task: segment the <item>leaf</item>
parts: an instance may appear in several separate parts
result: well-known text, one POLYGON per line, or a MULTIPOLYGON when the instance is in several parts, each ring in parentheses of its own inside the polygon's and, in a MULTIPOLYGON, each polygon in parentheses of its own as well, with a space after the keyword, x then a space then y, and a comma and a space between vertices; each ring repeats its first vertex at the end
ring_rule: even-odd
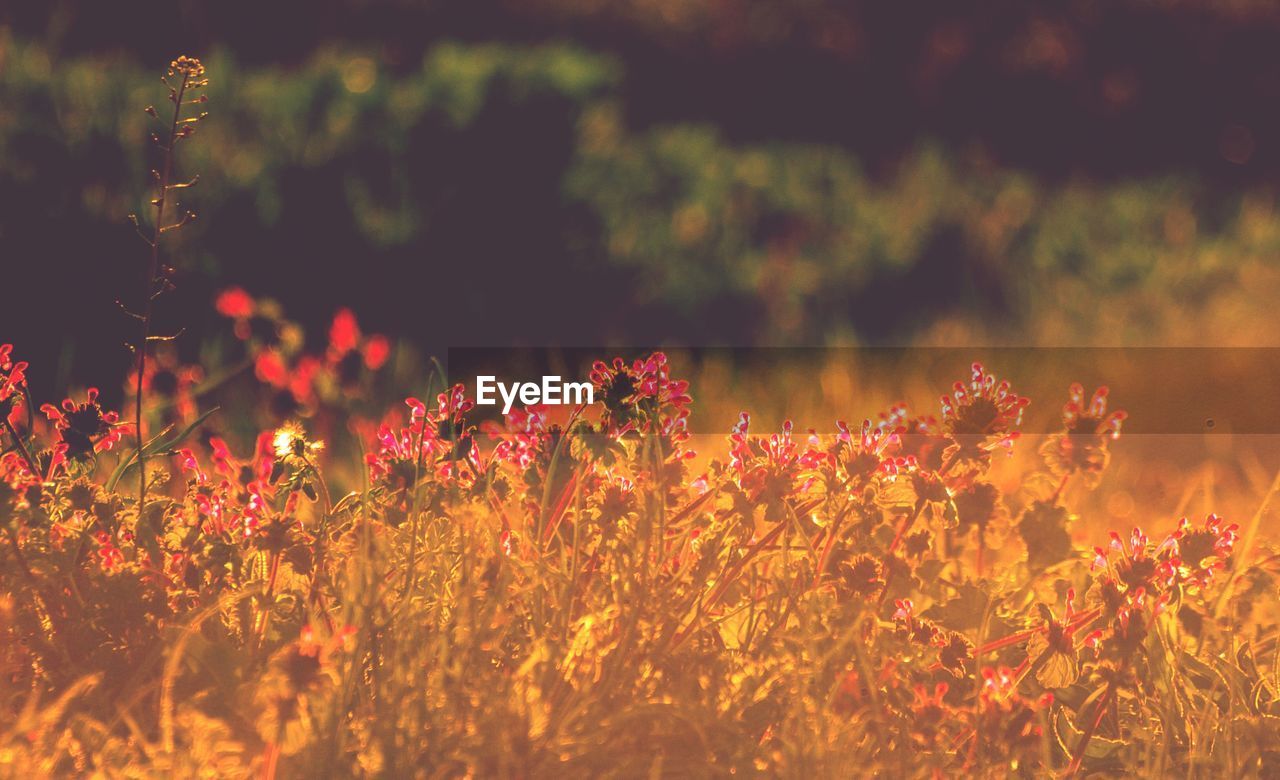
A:
POLYGON ((947 500, 941 506, 940 518, 942 527, 948 529, 956 528, 959 524, 959 516, 957 507, 953 500, 947 500))
POLYGON ((877 504, 887 509, 908 512, 915 507, 919 498, 912 480, 901 478, 882 485, 876 497, 877 504))
MULTIPOLYGON (((214 407, 201 415, 194 421, 176 435, 168 440, 162 442, 158 441, 172 426, 165 429, 143 447, 143 459, 147 458, 159 453, 166 452, 184 441, 194 430, 220 408, 214 407)), ((129 457, 120 462, 105 485, 105 489, 109 492, 114 491, 117 484, 127 471, 137 463, 137 451, 133 450, 129 457)))
POLYGON ((1017 526, 1017 530, 1026 547, 1029 567, 1034 571, 1039 571, 1073 556, 1074 552, 1067 526, 1070 516, 1067 510, 1045 501, 1037 501, 1030 505, 1023 514, 1017 526))
POLYGON ((314 563, 313 555, 310 547, 302 544, 288 546, 284 552, 284 559, 296 573, 305 577, 309 577, 313 571, 314 563))
POLYGON ((168 507, 168 502, 154 501, 148 503, 135 524, 134 531, 136 544, 146 552, 153 566, 161 568, 164 564, 163 550, 160 544, 164 526, 164 513, 168 507))
POLYGON ((1236 653, 1237 666, 1252 680, 1256 680, 1260 676, 1253 653, 1252 645, 1249 641, 1245 641, 1238 649, 1236 653))
POLYGON ((344 496, 333 506, 332 513, 336 515, 353 508, 362 500, 362 494, 353 490, 344 496))
MULTIPOLYGON (((1084 732, 1076 726, 1067 708, 1059 708, 1053 721, 1055 735, 1060 746, 1066 755, 1074 756, 1084 732)), ((1085 750, 1085 758, 1106 759, 1110 758, 1126 744, 1123 740, 1103 737, 1095 733, 1090 740, 1085 750)))
POLYGON ((734 651, 741 650, 750 634, 752 625, 751 612, 747 605, 742 605, 733 610, 715 623, 722 641, 727 649, 734 651))
POLYGON ((1191 688, 1183 684, 1172 660, 1176 658, 1178 652, 1173 645, 1171 637, 1164 631, 1158 631, 1153 633, 1160 646, 1148 653, 1148 678, 1154 686, 1157 694, 1153 703, 1165 710, 1165 720, 1176 739, 1183 740, 1187 739, 1186 726, 1188 709, 1196 706, 1191 697, 1191 688))
POLYGON ((1183 652, 1179 654, 1179 663, 1184 673, 1184 677, 1201 693, 1215 698, 1217 706, 1222 709, 1226 709, 1228 702, 1231 686, 1225 675, 1218 669, 1188 653, 1183 652))
POLYGON ((1071 654, 1060 652, 1053 652, 1046 655, 1036 674, 1037 680, 1043 687, 1050 689, 1056 689, 1068 686, 1074 683, 1079 676, 1079 663, 1071 654))
POLYGON ((991 597, 983 587, 972 583, 962 583, 955 588, 956 596, 948 600, 943 604, 934 605, 924 612, 923 616, 927 617, 952 630, 963 632, 975 632, 982 627, 990 605, 994 607, 991 597))

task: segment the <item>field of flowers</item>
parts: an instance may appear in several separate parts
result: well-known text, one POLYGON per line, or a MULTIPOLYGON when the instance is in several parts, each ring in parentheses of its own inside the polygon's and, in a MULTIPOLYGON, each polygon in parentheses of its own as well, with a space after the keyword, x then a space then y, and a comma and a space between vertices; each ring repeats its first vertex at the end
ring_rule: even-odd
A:
POLYGON ((287 397, 296 420, 263 431, 243 449, 218 436, 220 410, 201 410, 193 390, 202 372, 157 359, 142 383, 151 400, 145 502, 140 504, 130 426, 89 392, 56 405, 29 398, 20 351, 0 349, 0 392, 6 431, 0 490, 6 558, 0 573, 4 695, 0 764, 7 774, 314 776, 325 773, 407 775, 718 775, 730 773, 847 776, 875 767, 896 775, 1110 773, 1268 776, 1276 771, 1278 713, 1274 555, 1240 556, 1241 527, 1222 517, 1158 518, 1081 543, 1070 501, 1102 479, 1126 414, 1110 407, 1107 391, 1066 390, 1060 433, 1045 438, 1020 488, 1008 493, 988 478, 994 461, 1017 446, 1025 399, 979 364, 924 414, 898 406, 830 433, 753 433, 747 412, 714 452, 694 455, 686 423, 695 402, 662 353, 595 365, 596 409, 577 409, 560 425, 545 408, 515 409, 502 422, 477 425, 463 384, 362 419, 349 406, 389 354, 384 340, 363 335, 349 312, 336 317, 324 355, 292 354, 273 308, 233 289, 217 301, 252 359, 263 406, 287 397), (341 424, 363 444, 364 462, 343 472, 318 432, 341 424), (358 485, 335 491, 331 469, 358 485))
POLYGON ((1090 494, 1107 480, 1127 416, 1104 389, 1070 385, 1035 404, 1062 408, 1056 432, 1033 441, 1021 435, 1029 399, 997 374, 1003 367, 976 363, 924 408, 835 409, 836 420, 789 421, 762 433, 747 411, 719 438, 689 432, 699 395, 726 389, 692 384, 662 351, 623 359, 602 353, 589 374, 597 403, 574 409, 516 408, 500 420, 478 414, 469 385, 414 368, 393 341, 364 331, 352 311, 339 311, 318 351, 277 303, 232 287, 212 301, 231 339, 218 362, 187 363, 153 321, 151 303, 169 290, 162 242, 191 218, 173 199, 187 184, 170 163, 203 114, 204 67, 183 57, 169 70, 170 106, 164 117, 152 214, 137 222, 151 262, 124 407, 108 409, 95 388, 63 400, 32 397, 22 343, 0 346, 0 774, 7 776, 202 777, 437 776, 920 776, 1280 776, 1280 650, 1275 599, 1280 562, 1264 533, 1275 482, 1254 497, 1222 496, 1222 510, 1169 515, 1130 505, 1127 525, 1113 530, 1080 514, 1090 494))

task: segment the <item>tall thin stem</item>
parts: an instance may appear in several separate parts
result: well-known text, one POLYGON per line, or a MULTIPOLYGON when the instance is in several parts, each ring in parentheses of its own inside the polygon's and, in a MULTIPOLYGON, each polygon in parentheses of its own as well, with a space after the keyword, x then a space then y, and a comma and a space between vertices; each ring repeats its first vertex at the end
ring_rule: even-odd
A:
POLYGON ((141 519, 145 505, 147 485, 145 462, 145 441, 143 427, 143 390, 148 346, 151 336, 151 328, 155 299, 159 293, 156 286, 160 273, 160 238, 165 229, 163 221, 173 166, 175 145, 177 141, 183 101, 191 77, 184 71, 180 73, 181 81, 175 92, 171 93, 174 106, 167 139, 163 148, 164 156, 154 205, 156 210, 150 243, 149 265, 144 288, 144 307, 141 317, 141 332, 137 350, 137 369, 135 387, 135 409, 136 457, 139 474, 138 501, 138 514, 141 519))

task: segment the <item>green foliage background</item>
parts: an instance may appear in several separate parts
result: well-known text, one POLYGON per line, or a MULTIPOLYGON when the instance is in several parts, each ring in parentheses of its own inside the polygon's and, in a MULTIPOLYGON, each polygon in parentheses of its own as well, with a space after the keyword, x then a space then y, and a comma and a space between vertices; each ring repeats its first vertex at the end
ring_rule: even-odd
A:
MULTIPOLYGON (((525 333, 531 340, 560 338, 564 329, 512 328, 527 308, 520 289, 538 276, 547 279, 538 296, 572 291, 602 338, 623 342, 676 340, 768 344, 985 340, 1022 343, 1256 343, 1273 337, 1266 303, 1280 286, 1275 257, 1280 228, 1271 187, 1247 185, 1226 195, 1188 173, 1098 183, 1080 175, 1055 181, 993 163, 980 151, 957 151, 925 142, 884 170, 870 171, 847 149, 815 143, 731 141, 713 124, 690 121, 637 125, 629 120, 622 61, 572 45, 446 44, 432 47, 417 67, 390 72, 373 52, 328 48, 299 67, 243 66, 225 51, 208 54, 211 115, 181 166, 202 176, 193 197, 202 219, 175 254, 197 297, 224 283, 256 284, 292 305, 309 297, 323 314, 350 300, 374 325, 413 337, 428 329, 450 344, 449 324, 512 315, 479 334, 525 333), (529 232, 530 256, 493 260, 484 283, 465 284, 467 266, 508 246, 490 243, 485 230, 529 232), (450 294, 425 293, 437 320, 412 308, 424 293, 394 289, 406 273, 436 278, 450 294), (297 192, 309 193, 321 206, 297 202, 297 192)), ((7 35, 0 46, 0 194, 9 206, 0 213, 0 243, 15 266, 49 260, 29 255, 52 232, 81 237, 101 250, 90 279, 136 275, 125 216, 144 209, 147 119, 140 108, 163 99, 153 74, 125 58, 101 55, 56 59, 46 47, 7 35), (47 220, 39 241, 22 239, 33 218, 47 220)))

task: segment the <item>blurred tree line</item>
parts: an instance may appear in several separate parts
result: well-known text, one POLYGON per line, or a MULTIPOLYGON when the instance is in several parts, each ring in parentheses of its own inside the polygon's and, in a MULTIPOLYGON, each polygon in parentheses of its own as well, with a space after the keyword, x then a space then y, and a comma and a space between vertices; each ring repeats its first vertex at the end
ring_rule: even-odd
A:
POLYGON ((938 8, 899 4, 546 0, 461 2, 295 2, 14 4, 0 11, 0 257, 4 269, 0 332, 32 355, 62 354, 63 367, 33 366, 38 381, 92 381, 123 364, 131 326, 113 306, 139 289, 144 257, 125 217, 145 210, 147 104, 163 101, 158 69, 181 51, 204 55, 212 78, 209 119, 183 151, 182 170, 202 176, 189 198, 201 217, 175 250, 181 283, 160 317, 198 337, 219 327, 206 306, 213 289, 232 282, 283 300, 293 316, 319 327, 338 305, 352 305, 368 327, 415 339, 428 352, 458 344, 772 344, 981 340, 1083 344, 1190 340, 1253 343, 1275 337, 1267 302, 1280 288, 1280 220, 1269 181, 1280 165, 1274 142, 1280 123, 1280 12, 1261 2, 961 3, 938 8))

